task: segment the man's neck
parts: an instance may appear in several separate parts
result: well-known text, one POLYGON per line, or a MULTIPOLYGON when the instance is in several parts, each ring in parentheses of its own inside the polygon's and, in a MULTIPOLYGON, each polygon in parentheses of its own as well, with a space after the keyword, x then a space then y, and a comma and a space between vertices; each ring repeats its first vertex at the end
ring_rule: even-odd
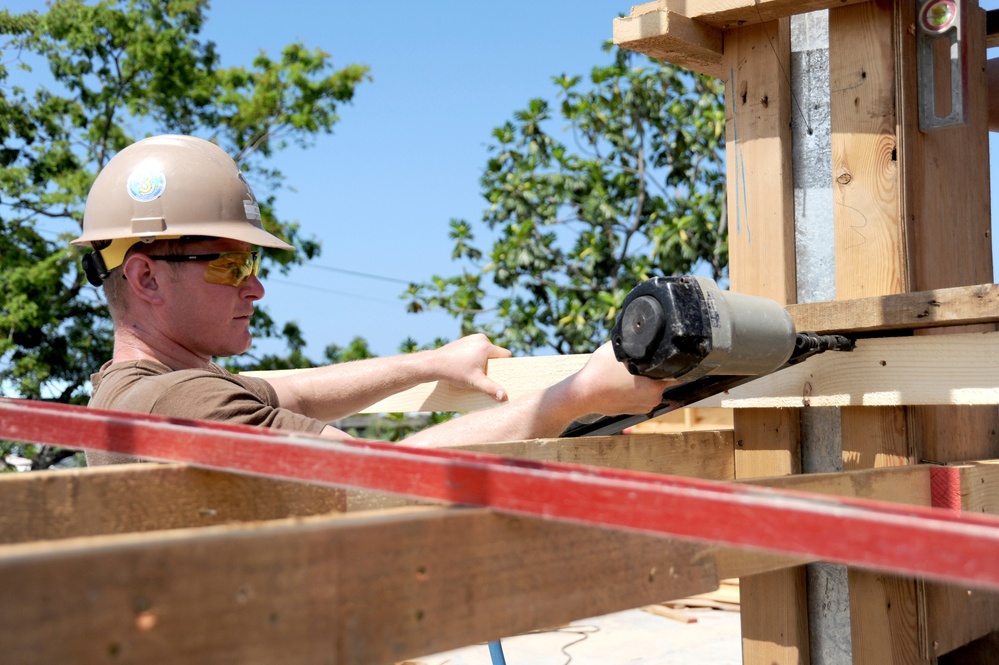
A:
POLYGON ((164 337, 149 333, 134 325, 116 326, 112 362, 122 362, 138 360, 150 360, 161 363, 173 370, 190 369, 203 369, 209 367, 211 359, 200 355, 164 337))

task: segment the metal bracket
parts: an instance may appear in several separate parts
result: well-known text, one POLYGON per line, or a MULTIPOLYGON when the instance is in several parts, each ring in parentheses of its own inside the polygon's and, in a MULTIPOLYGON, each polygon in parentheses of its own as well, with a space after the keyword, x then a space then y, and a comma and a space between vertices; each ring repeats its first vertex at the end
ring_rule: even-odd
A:
POLYGON ((965 0, 918 0, 916 24, 919 122, 920 130, 925 131, 946 127, 966 125, 968 121, 968 56, 967 52, 965 0), (940 104, 946 102, 946 95, 942 92, 949 87, 949 108, 940 104), (936 76, 949 74, 949 86, 946 79, 938 81, 936 76), (949 61, 949 71, 941 61, 945 55, 949 61), (946 47, 946 53, 942 51, 941 46, 946 47))

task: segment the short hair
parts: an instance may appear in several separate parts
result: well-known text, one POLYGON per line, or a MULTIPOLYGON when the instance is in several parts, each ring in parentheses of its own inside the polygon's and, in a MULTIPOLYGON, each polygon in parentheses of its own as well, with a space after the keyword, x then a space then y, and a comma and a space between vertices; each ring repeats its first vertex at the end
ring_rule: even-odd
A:
MULTIPOLYGON (((185 253, 185 243, 189 242, 194 238, 188 237, 178 239, 158 240, 148 243, 144 242, 136 243, 126 252, 124 260, 121 265, 110 270, 102 283, 102 287, 107 306, 113 322, 117 322, 128 310, 127 286, 123 268, 129 257, 136 253, 149 254, 152 250, 159 254, 176 255, 185 253)), ((176 267, 175 264, 168 264, 172 269, 176 267)))

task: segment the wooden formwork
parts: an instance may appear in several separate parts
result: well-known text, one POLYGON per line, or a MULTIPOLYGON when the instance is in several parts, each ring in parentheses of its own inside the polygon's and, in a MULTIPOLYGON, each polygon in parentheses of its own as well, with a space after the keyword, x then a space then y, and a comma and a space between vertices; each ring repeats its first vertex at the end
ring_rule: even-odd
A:
MULTIPOLYGON (((697 2, 666 0, 639 6, 614 24, 617 44, 726 80, 731 288, 791 303, 796 299, 791 147, 792 124, 799 121, 791 88, 789 15, 828 9, 829 108, 831 117, 836 299, 870 297, 992 281, 985 63, 986 21, 976 2, 966 2, 970 119, 966 126, 921 132, 917 113, 916 2, 911 0, 827 1, 738 0, 697 2)), ((999 627, 999 610, 994 597, 973 597, 959 588, 921 583, 911 579, 850 571, 849 590, 854 663, 929 662, 999 627)), ((998 456, 996 409, 982 406, 842 407, 838 420, 845 470, 998 456)), ((796 663, 809 661, 804 572, 799 569, 743 580, 743 639, 745 663, 796 663)), ((736 413, 736 477, 800 473, 803 441, 797 410, 757 410, 736 413)))
MULTIPOLYGON (((999 292, 992 282, 985 119, 975 114, 970 126, 930 135, 918 132, 912 100, 912 3, 875 0, 667 0, 638 7, 614 25, 616 42, 726 80, 730 180, 730 215, 733 289, 787 302, 799 329, 866 335, 854 354, 815 358, 765 389, 750 383, 707 406, 735 408, 733 430, 489 444, 473 450, 517 458, 766 486, 968 512, 999 513, 997 422, 999 351, 995 328, 999 292), (795 305, 794 221, 790 175, 791 96, 786 80, 790 12, 829 9, 838 301, 795 305), (801 475, 800 410, 821 404, 840 408, 843 473, 801 475), (933 477, 947 481, 935 496, 933 477)), ((349 491, 169 464, 114 467, 0 477, 0 651, 4 662, 388 663, 577 619, 710 591, 724 578, 741 578, 744 661, 748 663, 809 663, 803 555, 792 556, 431 502, 417 503, 380 493, 349 491)), ((996 595, 973 586, 935 583, 891 574, 850 567, 853 661, 878 664, 930 662, 999 628, 996 595)), ((490 372, 512 395, 575 370, 583 358, 491 363, 490 372)), ((376 410, 472 409, 478 397, 425 385, 376 410)), ((983 60, 984 18, 976 13, 977 39, 971 51, 983 60)), ((28 438, 25 429, 0 422, 0 438, 28 438)), ((984 108, 984 79, 976 77, 973 98, 984 108)), ((234 435, 230 458, 240 459, 239 439, 234 435)), ((295 466, 275 454, 273 468, 295 466)), ((176 446, 190 445, 178 429, 176 446)))

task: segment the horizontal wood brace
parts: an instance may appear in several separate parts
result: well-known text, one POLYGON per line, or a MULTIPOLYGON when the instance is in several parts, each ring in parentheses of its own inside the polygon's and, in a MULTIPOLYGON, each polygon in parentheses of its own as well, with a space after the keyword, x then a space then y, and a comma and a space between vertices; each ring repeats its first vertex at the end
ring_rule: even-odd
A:
POLYGON ((799 364, 753 381, 698 403, 694 407, 757 408, 778 408, 838 406, 967 405, 999 405, 999 332, 890 338, 860 339, 854 352, 824 353, 799 364))
POLYGON ((722 66, 722 56, 724 49, 724 31, 747 25, 754 25, 793 15, 859 3, 867 0, 661 0, 633 6, 629 16, 616 18, 613 25, 613 42, 619 46, 697 72, 718 78, 727 78, 722 66))

